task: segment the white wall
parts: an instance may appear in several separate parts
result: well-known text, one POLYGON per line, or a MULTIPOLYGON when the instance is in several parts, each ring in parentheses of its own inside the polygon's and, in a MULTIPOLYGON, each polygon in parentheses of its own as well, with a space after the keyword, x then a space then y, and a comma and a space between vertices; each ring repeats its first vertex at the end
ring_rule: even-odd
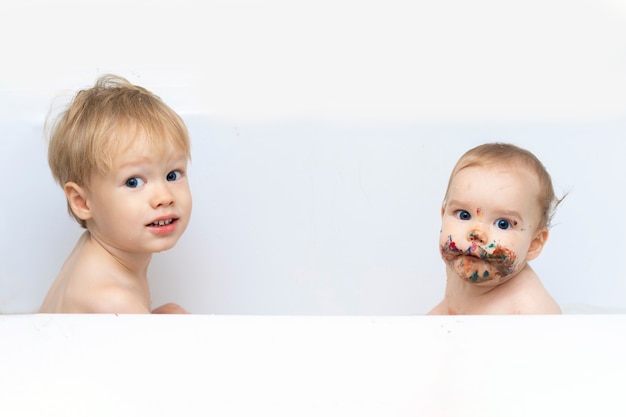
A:
POLYGON ((34 312, 81 230, 66 214, 63 193, 52 181, 46 161, 43 124, 50 107, 62 105, 78 89, 90 86, 102 72, 115 72, 154 91, 183 116, 191 132, 193 144, 191 175, 194 209, 192 223, 176 248, 154 257, 151 274, 154 304, 174 300, 196 313, 237 314, 423 314, 440 300, 444 286, 444 267, 438 255, 439 208, 450 169, 462 152, 479 143, 496 140, 513 142, 534 151, 550 170, 558 193, 570 193, 557 214, 548 246, 533 265, 549 290, 562 305, 582 304, 612 310, 626 309, 626 282, 624 268, 626 218, 622 215, 626 121, 626 7, 618 0, 466 1, 265 1, 151 2, 149 8, 138 1, 62 2, 9 0, 0 3, 0 37, 3 41, 0 71, 0 176, 5 180, 0 199, 0 313, 34 312))

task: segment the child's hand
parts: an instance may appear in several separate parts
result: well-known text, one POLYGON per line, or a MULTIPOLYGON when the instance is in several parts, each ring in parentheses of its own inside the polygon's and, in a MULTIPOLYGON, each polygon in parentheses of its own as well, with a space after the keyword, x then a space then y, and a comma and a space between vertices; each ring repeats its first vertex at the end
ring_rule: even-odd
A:
POLYGON ((153 314, 189 314, 189 312, 182 308, 182 307, 175 303, 168 303, 158 307, 150 312, 153 314))

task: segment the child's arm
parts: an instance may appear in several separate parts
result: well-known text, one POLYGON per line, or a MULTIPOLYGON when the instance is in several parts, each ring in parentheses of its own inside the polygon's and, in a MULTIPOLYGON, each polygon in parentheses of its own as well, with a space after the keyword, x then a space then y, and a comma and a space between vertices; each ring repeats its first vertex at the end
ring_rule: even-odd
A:
POLYGON ((168 303, 156 308, 152 310, 151 314, 189 314, 189 312, 182 308, 182 307, 175 303, 168 303))

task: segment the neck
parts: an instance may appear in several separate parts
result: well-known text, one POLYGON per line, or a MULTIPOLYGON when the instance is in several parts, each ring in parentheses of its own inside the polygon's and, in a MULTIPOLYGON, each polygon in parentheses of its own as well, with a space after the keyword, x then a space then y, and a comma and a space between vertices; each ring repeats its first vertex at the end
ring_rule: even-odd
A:
POLYGON ((99 250, 103 251, 107 256, 114 260, 117 265, 129 275, 135 277, 140 280, 147 280, 147 273, 152 255, 151 253, 146 253, 132 252, 127 250, 121 249, 106 243, 90 232, 86 232, 84 236, 89 242, 93 246, 99 250))

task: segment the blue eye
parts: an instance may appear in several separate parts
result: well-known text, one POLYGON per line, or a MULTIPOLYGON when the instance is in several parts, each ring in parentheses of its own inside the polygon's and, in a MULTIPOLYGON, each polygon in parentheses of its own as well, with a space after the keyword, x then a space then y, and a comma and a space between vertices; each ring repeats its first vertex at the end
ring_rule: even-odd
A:
POLYGON ((130 188, 136 188, 144 184, 144 182, 141 178, 137 177, 133 177, 126 180, 125 185, 130 188))
POLYGON ((166 177, 167 181, 174 181, 178 179, 180 179, 181 175, 180 171, 172 171, 168 173, 166 177))
POLYGON ((498 219, 496 222, 496 224, 499 229, 506 230, 510 228, 510 222, 504 219, 498 219))
POLYGON ((471 215, 468 211, 462 210, 458 210, 456 214, 457 218, 458 218, 461 220, 469 220, 471 219, 471 215))

